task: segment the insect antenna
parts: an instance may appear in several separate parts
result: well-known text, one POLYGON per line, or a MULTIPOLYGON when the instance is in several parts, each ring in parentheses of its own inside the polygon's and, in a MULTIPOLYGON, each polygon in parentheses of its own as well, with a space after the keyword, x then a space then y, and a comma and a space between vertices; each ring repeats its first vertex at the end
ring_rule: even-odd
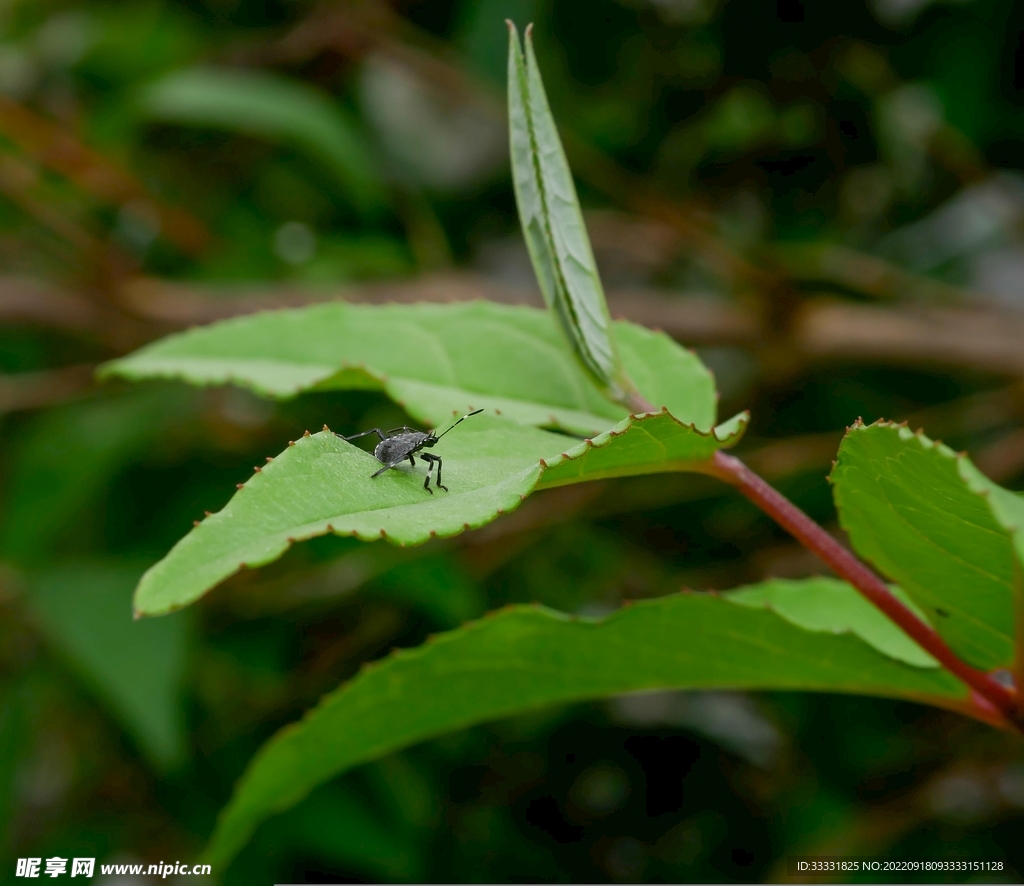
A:
POLYGON ((440 439, 442 437, 456 426, 467 418, 480 413, 484 411, 484 409, 478 409, 461 417, 440 434, 436 435, 436 439, 440 439))

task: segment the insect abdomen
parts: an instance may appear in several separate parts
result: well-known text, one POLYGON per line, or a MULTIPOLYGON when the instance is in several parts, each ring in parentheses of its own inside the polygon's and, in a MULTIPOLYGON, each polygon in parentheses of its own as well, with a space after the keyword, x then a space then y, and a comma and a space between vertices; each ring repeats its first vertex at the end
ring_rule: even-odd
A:
POLYGON ((378 444, 374 451, 374 457, 384 465, 399 460, 416 451, 428 434, 420 432, 399 435, 385 439, 378 444))

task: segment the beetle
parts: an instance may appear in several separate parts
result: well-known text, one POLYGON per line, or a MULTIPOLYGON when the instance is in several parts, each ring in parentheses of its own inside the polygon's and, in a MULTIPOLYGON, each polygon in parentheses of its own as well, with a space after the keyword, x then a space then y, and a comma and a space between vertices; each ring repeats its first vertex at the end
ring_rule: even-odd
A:
POLYGON ((435 485, 447 492, 448 488, 441 483, 442 458, 438 455, 422 452, 423 448, 431 448, 447 433, 467 418, 485 411, 478 409, 461 417, 440 434, 420 431, 404 426, 384 432, 377 427, 351 436, 335 435, 348 442, 372 434, 377 434, 381 441, 375 447, 373 456, 385 466, 371 475, 371 479, 401 464, 407 459, 411 465, 415 465, 414 454, 419 453, 419 456, 428 466, 424 487, 431 495, 434 491, 429 487, 431 471, 436 462, 437 468, 435 485))

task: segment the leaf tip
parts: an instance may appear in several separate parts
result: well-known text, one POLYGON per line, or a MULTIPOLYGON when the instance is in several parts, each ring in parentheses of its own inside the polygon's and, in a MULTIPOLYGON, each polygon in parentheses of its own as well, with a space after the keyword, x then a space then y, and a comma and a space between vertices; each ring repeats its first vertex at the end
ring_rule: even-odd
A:
POLYGON ((330 432, 330 430, 326 422, 323 426, 322 431, 326 432, 330 432))
POLYGON ((290 447, 295 446, 295 441, 288 441, 288 446, 290 447))
MULTIPOLYGON (((327 531, 332 532, 334 532, 334 528, 332 524, 328 523, 326 526, 327 531)), ((355 531, 353 531, 353 535, 356 535, 355 531)))
POLYGON ((197 520, 193 520, 193 526, 199 526, 201 522, 202 521, 197 520))
POLYGON ((274 461, 274 458, 270 456, 267 456, 266 458, 266 462, 269 463, 274 461))
POLYGON ((544 458, 540 458, 542 459, 539 459, 539 464, 542 468, 546 468, 549 466, 544 458))
POLYGON ((464 522, 463 524, 463 528, 466 532, 467 531, 471 530, 471 526, 468 522, 464 522))
POLYGON ((237 483, 236 486, 237 489, 241 489, 244 488, 245 483, 237 483))
POLYGON ((255 466, 253 470, 254 470, 255 473, 260 473, 262 472, 262 468, 258 466, 255 466))
POLYGON ((307 430, 305 430, 303 435, 304 437, 308 437, 310 436, 310 432, 307 430))
POLYGON ((211 512, 207 510, 205 511, 204 512, 204 516, 207 517, 211 516, 211 512))

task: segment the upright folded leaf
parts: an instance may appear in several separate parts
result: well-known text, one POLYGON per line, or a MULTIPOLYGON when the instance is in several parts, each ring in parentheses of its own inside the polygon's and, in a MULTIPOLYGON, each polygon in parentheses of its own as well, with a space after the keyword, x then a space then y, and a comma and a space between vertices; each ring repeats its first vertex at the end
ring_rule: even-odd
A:
POLYGON ((627 405, 635 387, 622 367, 611 332, 610 316, 568 164, 547 100, 532 46, 529 26, 525 35, 526 58, 521 50, 516 28, 509 22, 508 92, 511 164, 521 225, 540 288, 549 308, 555 313, 578 358, 609 398, 627 405))

